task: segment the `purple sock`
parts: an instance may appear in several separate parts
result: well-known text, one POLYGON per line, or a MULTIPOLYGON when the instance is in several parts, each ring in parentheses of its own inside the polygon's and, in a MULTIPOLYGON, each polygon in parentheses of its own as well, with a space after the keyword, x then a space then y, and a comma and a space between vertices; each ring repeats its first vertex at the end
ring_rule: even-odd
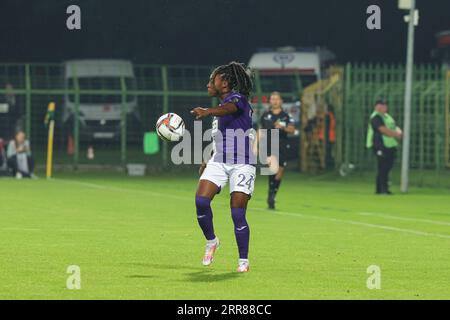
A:
POLYGON ((246 209, 242 208, 231 208, 232 218, 234 223, 236 240, 239 252, 240 259, 248 259, 249 241, 250 231, 249 226, 246 220, 246 209))
POLYGON ((207 240, 211 240, 215 239, 213 224, 213 218, 211 206, 210 207, 211 200, 205 197, 197 196, 196 197, 197 219, 200 226, 207 240))

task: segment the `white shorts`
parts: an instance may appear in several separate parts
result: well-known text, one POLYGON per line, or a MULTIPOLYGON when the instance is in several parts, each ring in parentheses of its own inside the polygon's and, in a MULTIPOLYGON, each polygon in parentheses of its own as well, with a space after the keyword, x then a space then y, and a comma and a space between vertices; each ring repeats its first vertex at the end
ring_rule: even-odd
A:
POLYGON ((229 180, 230 182, 230 193, 235 192, 242 192, 251 196, 254 190, 254 186, 256 175, 256 167, 248 164, 230 164, 215 162, 210 159, 199 180, 207 180, 217 185, 220 189, 224 188, 229 180))

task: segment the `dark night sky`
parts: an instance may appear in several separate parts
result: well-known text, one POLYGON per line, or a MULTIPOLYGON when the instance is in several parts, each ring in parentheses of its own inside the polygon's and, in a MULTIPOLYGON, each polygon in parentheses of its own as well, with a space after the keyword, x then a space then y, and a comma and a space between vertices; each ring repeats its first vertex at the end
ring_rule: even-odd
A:
MULTIPOLYGON (((81 58, 125 58, 141 63, 196 64, 217 64, 235 60, 247 62, 255 48, 286 45, 305 46, 324 45, 335 52, 340 62, 355 61, 403 62, 405 58, 407 26, 402 17, 405 13, 397 9, 397 0, 276 0, 272 1, 258 0, 89 0, 61 0, 0 0, 0 62, 58 62, 66 59, 81 58), (82 11, 82 31, 68 31, 66 27, 66 9, 69 4, 78 4, 82 11), (382 31, 369 31, 366 27, 366 9, 369 4, 378 4, 382 11, 382 31)), ((436 45, 434 36, 437 31, 450 29, 450 0, 417 0, 421 20, 416 30, 416 61, 430 61, 430 50, 436 45)))

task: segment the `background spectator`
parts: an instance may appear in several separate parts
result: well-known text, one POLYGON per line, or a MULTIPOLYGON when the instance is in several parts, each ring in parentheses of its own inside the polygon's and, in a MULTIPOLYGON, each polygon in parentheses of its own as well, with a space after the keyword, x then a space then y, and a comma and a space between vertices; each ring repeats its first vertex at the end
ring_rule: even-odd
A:
POLYGON ((367 139, 366 144, 367 148, 372 148, 374 153, 377 157, 378 169, 376 180, 376 194, 386 194, 391 195, 392 193, 389 189, 389 173, 393 167, 398 145, 402 135, 402 130, 396 126, 395 120, 388 113, 388 106, 385 100, 380 99, 375 104, 374 110, 370 117, 368 128, 367 139))
POLYGON ((8 145, 7 152, 7 158, 8 166, 16 178, 29 177, 34 177, 33 173, 34 167, 34 161, 31 154, 30 144, 26 137, 25 133, 20 129, 15 135, 14 140, 11 140, 8 145))
POLYGON ((7 169, 6 158, 4 148, 4 141, 1 137, 0 140, 0 176, 5 175, 7 175, 7 169))
POLYGON ((7 140, 11 139, 16 131, 20 128, 22 128, 22 122, 21 118, 22 114, 16 99, 15 90, 12 84, 6 83, 4 87, 5 94, 0 96, 0 137, 7 140))

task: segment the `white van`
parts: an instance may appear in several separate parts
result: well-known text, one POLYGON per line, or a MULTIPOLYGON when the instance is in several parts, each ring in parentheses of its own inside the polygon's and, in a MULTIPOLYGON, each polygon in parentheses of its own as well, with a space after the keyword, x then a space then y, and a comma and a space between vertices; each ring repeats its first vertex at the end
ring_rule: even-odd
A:
POLYGON ((258 71, 261 81, 262 92, 280 91, 288 93, 293 92, 298 93, 302 88, 323 78, 325 70, 336 58, 332 52, 326 49, 318 47, 312 48, 279 47, 275 49, 271 48, 261 49, 252 56, 249 62, 249 67, 258 71))
POLYGON ((284 99, 283 108, 295 121, 296 130, 295 134, 289 136, 291 148, 288 153, 288 160, 297 159, 299 154, 300 126, 300 95, 303 88, 325 77, 325 71, 328 66, 334 62, 335 56, 331 51, 319 47, 311 48, 282 47, 280 48, 270 48, 260 49, 251 56, 248 66, 252 69, 258 72, 263 96, 261 97, 262 107, 255 110, 253 120, 254 124, 258 123, 262 114, 269 108, 269 99, 268 95, 270 92, 277 91, 281 93, 284 99))
MULTIPOLYGON (((70 90, 75 88, 74 78, 77 77, 80 90, 112 90, 117 92, 117 94, 81 94, 79 108, 80 132, 80 138, 90 140, 109 139, 119 139, 122 107, 121 86, 121 77, 124 77, 126 86, 128 90, 135 90, 136 86, 136 81, 133 66, 130 61, 122 60, 73 60, 64 63, 64 75, 65 87, 70 90)), ((73 116, 75 112, 75 94, 66 94, 65 99, 63 117, 63 122, 69 126, 73 126, 73 116)), ((127 114, 135 114, 137 119, 137 97, 134 95, 127 95, 125 107, 127 114)))

